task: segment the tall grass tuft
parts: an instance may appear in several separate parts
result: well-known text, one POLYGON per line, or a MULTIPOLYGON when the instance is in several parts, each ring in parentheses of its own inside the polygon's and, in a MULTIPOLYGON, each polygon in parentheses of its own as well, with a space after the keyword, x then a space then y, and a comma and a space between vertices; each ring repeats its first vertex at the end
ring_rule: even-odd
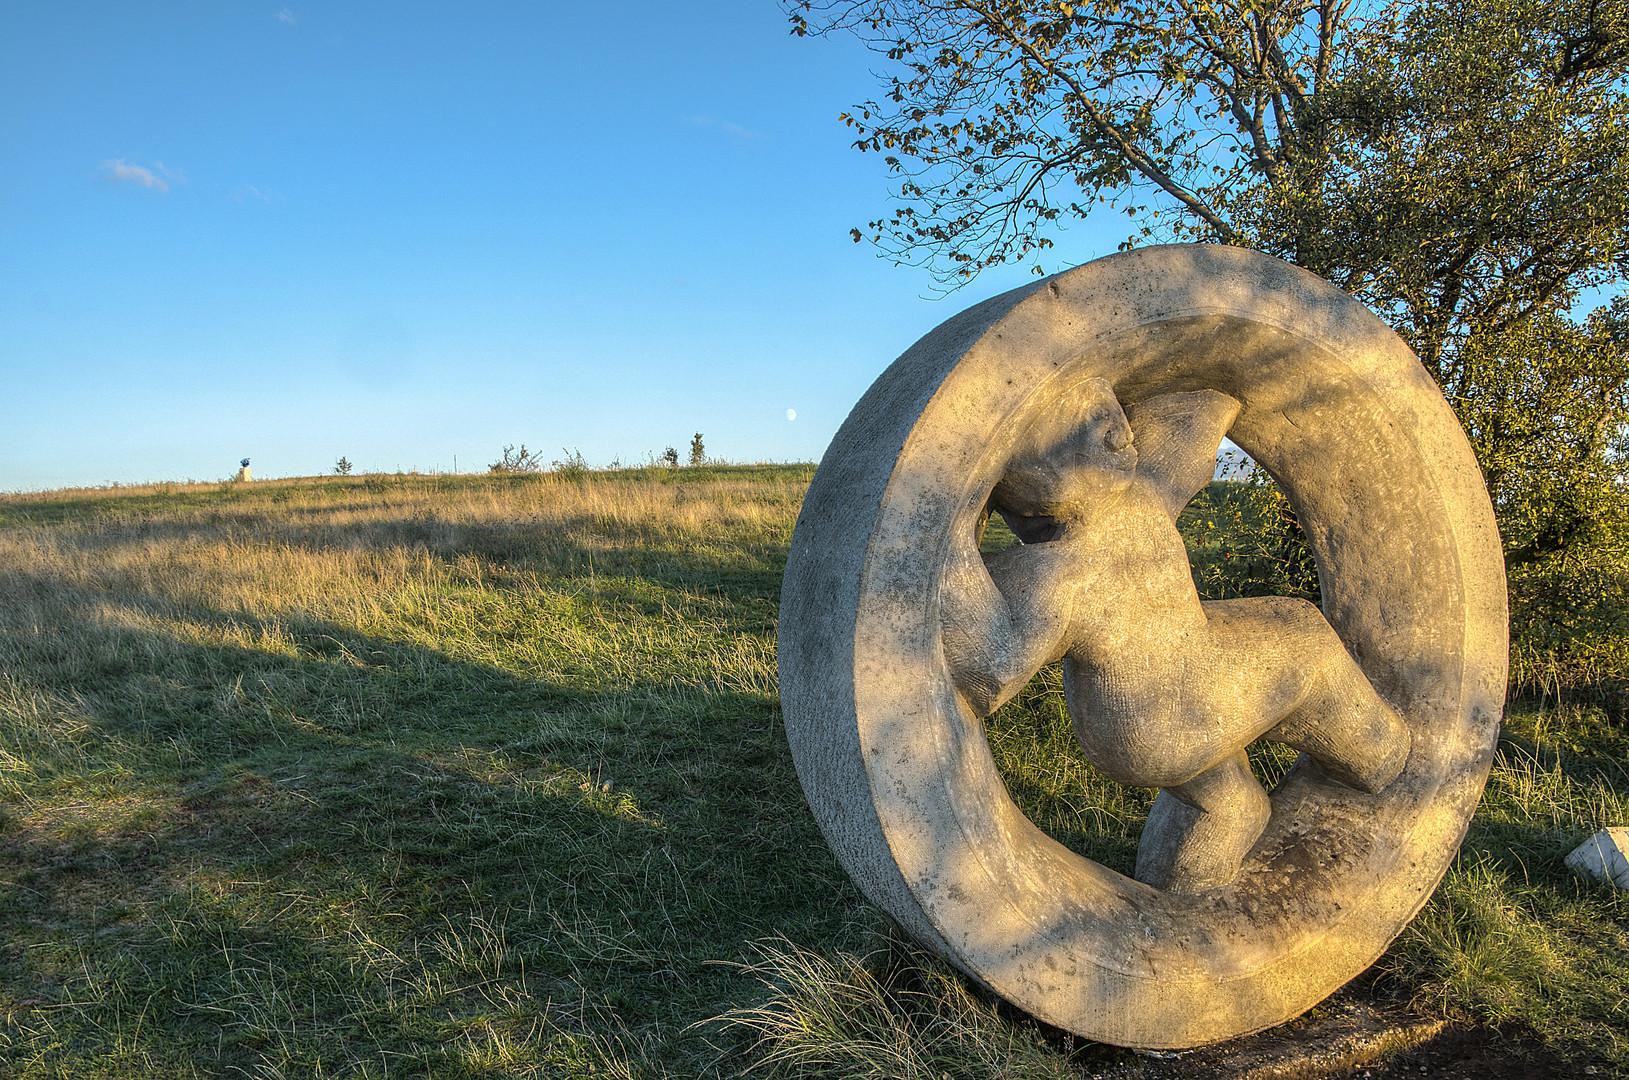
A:
POLYGON ((995 1006, 975 994, 962 977, 899 936, 891 936, 869 954, 815 952, 784 940, 757 945, 758 959, 744 967, 768 989, 768 998, 760 1004, 731 1011, 722 1018, 756 1035, 754 1072, 773 1077, 838 1077, 883 1080, 1050 1080, 1079 1074, 1066 1055, 1046 1044, 1033 1022, 1019 1023, 1005 1018, 995 1006))

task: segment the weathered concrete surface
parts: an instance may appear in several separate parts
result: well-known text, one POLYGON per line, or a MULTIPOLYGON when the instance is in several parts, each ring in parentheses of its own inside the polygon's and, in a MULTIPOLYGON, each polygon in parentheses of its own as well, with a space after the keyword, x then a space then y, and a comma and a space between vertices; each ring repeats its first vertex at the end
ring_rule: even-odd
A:
POLYGON ((808 801, 831 847, 863 891, 909 931, 991 989, 1045 1021, 1092 1039, 1141 1048, 1186 1048, 1260 1030, 1300 1014, 1372 962, 1426 900, 1454 854, 1487 778, 1503 704, 1507 642, 1503 566, 1496 528, 1476 464, 1453 415, 1410 350, 1370 312, 1316 277, 1255 253, 1208 244, 1129 251, 989 300, 948 320, 894 362, 856 406, 824 457, 794 533, 783 592, 779 661, 787 732, 808 801), (1007 796, 974 710, 952 676, 940 611, 956 539, 974 533, 1040 406, 1090 379, 1103 379, 1134 419, 1140 403, 1166 395, 1215 391, 1240 403, 1228 435, 1274 475, 1296 506, 1319 564, 1327 622, 1374 691, 1407 723, 1412 748, 1402 772, 1378 793, 1359 792, 1305 763, 1272 791, 1267 826, 1227 883, 1186 895, 1130 879, 1069 852, 1026 820, 1007 796))
POLYGON ((1566 857, 1565 864, 1576 873, 1629 890, 1629 827, 1610 827, 1598 831, 1566 857))

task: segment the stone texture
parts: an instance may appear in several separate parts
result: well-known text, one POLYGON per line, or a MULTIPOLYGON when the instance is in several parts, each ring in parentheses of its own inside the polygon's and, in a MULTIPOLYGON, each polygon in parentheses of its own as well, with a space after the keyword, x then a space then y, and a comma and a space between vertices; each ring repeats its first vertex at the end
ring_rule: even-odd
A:
POLYGON ((1565 864, 1576 873, 1629 890, 1629 827, 1610 827, 1598 831, 1566 857, 1565 864))
MULTIPOLYGON (((932 331, 885 371, 852 412, 823 458, 794 532, 783 591, 779 661, 787 733, 808 801, 832 849, 868 898, 970 976, 1045 1021, 1095 1040, 1148 1049, 1187 1048, 1256 1031, 1298 1015, 1370 964, 1427 899, 1456 851, 1487 777, 1502 709, 1507 645, 1503 566, 1496 528, 1477 466, 1450 409, 1408 348, 1369 311, 1316 277, 1256 253, 1213 245, 1174 245, 1116 255, 971 307, 932 331), (1101 457, 1124 451, 1122 418, 1147 454, 1134 529, 1110 513, 1096 541, 1080 517, 1078 564, 1169 534, 1170 517, 1199 483, 1220 428, 1275 476, 1300 514, 1320 568, 1323 615, 1267 605, 1213 634, 1228 612, 1206 609, 1202 633, 1244 640, 1250 656, 1272 654, 1263 694, 1273 699, 1301 661, 1330 662, 1370 729, 1313 745, 1340 702, 1325 702, 1301 728, 1309 755, 1256 807, 1266 823, 1241 819, 1216 832, 1226 847, 1259 826, 1259 837, 1186 881, 1172 871, 1194 830, 1180 796, 1144 838, 1153 862, 1137 881, 1069 852, 1026 820, 1005 793, 979 719, 1035 661, 1032 612, 1013 618, 1024 583, 1066 581, 1016 569, 984 591, 967 552, 992 506, 1042 548, 1058 542, 1057 490, 1090 507, 1120 481, 1055 468, 1073 438, 1101 457)), ((1265 721, 1277 729, 1296 707, 1235 710, 1212 746, 1194 749, 1191 714, 1172 720, 1162 753, 1152 752, 1136 709, 1100 724, 1103 695, 1088 687, 1071 702, 1087 753, 1123 767, 1123 781, 1178 787, 1235 759, 1235 747, 1265 721)), ((1132 622, 1189 601, 1167 551, 1107 577, 1117 608, 1100 618, 1101 640, 1083 648, 1070 631, 1046 643, 1086 675, 1095 656, 1139 674, 1132 622)), ((1078 588, 1085 604, 1109 594, 1078 588)))

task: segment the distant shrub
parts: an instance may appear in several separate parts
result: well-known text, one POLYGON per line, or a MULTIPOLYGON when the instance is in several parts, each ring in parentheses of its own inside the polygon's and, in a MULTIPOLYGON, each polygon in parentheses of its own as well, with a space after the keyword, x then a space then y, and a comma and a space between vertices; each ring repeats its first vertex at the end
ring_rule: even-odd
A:
POLYGON ((518 450, 511 444, 505 446, 499 461, 489 464, 489 472, 495 474, 532 473, 542 472, 543 468, 542 460, 522 443, 518 450))
POLYGON ((579 480, 585 477, 591 468, 579 450, 569 451, 562 447, 562 452, 566 454, 565 459, 551 462, 550 470, 556 475, 569 480, 579 480))
POLYGON ((333 471, 336 475, 345 476, 350 476, 354 467, 347 457, 343 456, 338 459, 333 471))
POLYGON ((689 451, 689 465, 693 467, 705 464, 707 460, 702 433, 697 432, 692 438, 689 451))
POLYGON ((1315 562, 1300 524, 1287 498, 1264 472, 1251 468, 1234 473, 1242 478, 1213 481, 1195 497, 1178 522, 1189 547, 1196 585, 1204 599, 1290 594, 1320 605, 1321 593, 1315 562))
POLYGON ((667 466, 671 468, 677 468, 679 464, 679 456, 677 450, 669 445, 665 450, 661 456, 660 461, 667 466))

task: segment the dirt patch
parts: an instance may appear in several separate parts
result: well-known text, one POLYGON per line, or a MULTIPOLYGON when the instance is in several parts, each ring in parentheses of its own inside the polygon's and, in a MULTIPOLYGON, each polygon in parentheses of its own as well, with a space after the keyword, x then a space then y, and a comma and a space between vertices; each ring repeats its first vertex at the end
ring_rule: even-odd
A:
POLYGON ((1556 1077, 1616 1076, 1611 1066, 1579 1057, 1563 1058, 1529 1032, 1476 1027, 1424 1018, 1355 991, 1337 995, 1302 1018, 1265 1032, 1190 1051, 1140 1054, 1138 1060, 1085 1071, 1096 1080, 1239 1080, 1398 1080, 1423 1078, 1455 1080, 1549 1080, 1556 1077))
POLYGON ((1400 1080, 1404 1077, 1423 1077, 1471 1080, 1550 1080, 1561 1077, 1615 1076, 1615 1070, 1603 1063, 1590 1064, 1586 1059, 1562 1059, 1529 1034, 1453 1024, 1411 1050, 1396 1056, 1383 1068, 1359 1069, 1355 1075, 1380 1080, 1400 1080))

